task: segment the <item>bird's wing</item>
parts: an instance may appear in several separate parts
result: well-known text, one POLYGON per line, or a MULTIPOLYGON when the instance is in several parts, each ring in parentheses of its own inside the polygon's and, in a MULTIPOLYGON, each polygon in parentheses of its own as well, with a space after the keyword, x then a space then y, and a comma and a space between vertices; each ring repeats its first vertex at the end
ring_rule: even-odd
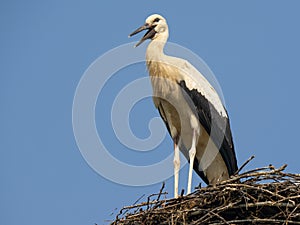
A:
POLYGON ((153 101, 155 105, 158 110, 160 115, 164 122, 170 135, 171 135, 171 132, 169 124, 167 120, 166 113, 165 115, 164 108, 162 106, 161 102, 160 102, 158 97, 153 97, 153 101))
POLYGON ((198 115, 198 118, 201 124, 210 136, 212 140, 216 145, 219 149, 221 155, 228 169, 229 175, 232 175, 238 170, 237 163, 230 126, 230 122, 228 117, 227 112, 222 103, 217 93, 210 84, 191 64, 186 64, 189 62, 185 62, 185 79, 178 80, 178 83, 181 87, 185 94, 182 95, 190 99, 186 101, 193 103, 198 115))

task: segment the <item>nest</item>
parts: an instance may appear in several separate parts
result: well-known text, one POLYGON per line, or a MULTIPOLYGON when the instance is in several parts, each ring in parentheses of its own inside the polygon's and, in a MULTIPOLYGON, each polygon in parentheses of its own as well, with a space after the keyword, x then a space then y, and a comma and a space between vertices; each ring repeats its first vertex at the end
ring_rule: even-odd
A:
POLYGON ((180 197, 176 199, 166 199, 166 192, 163 191, 164 183, 159 193, 150 195, 146 201, 122 208, 116 218, 112 225, 120 224, 124 225, 153 224, 212 224, 216 225, 225 224, 300 224, 300 174, 293 174, 284 172, 286 165, 276 169, 271 165, 267 167, 260 168, 236 175, 214 187, 210 186, 198 189, 190 195, 180 197))

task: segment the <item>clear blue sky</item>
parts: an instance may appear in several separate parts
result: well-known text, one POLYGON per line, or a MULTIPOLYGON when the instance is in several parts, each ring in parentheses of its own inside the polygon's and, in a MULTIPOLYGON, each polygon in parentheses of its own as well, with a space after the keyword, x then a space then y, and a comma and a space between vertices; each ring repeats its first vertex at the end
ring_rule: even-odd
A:
MULTIPOLYGON (((99 175, 87 164, 77 147, 72 128, 72 106, 75 90, 84 72, 92 62, 110 49, 129 42, 128 34, 143 23, 146 17, 153 13, 159 13, 167 18, 170 29, 170 41, 188 48, 204 59, 216 76, 222 88, 230 116, 238 160, 240 166, 252 153, 257 157, 247 168, 251 168, 271 164, 278 166, 287 163, 289 172, 299 172, 299 133, 300 121, 299 84, 300 80, 299 59, 300 45, 299 14, 300 2, 296 0, 284 1, 267 0, 263 1, 196 1, 192 3, 168 1, 69 1, 32 1, 1 1, 0 6, 0 139, 0 224, 10 225, 61 224, 83 225, 106 224, 105 220, 114 218, 110 214, 117 208, 131 204, 143 194, 149 195, 160 190, 161 183, 143 187, 132 187, 112 182, 99 175)), ((134 67, 118 71, 110 80, 110 86, 103 90, 96 107, 96 122, 99 133, 104 135, 104 144, 111 153, 120 160, 136 165, 142 165, 155 162, 156 153, 163 157, 172 153, 172 144, 168 135, 157 148, 147 153, 147 160, 134 154, 143 154, 129 149, 122 145, 114 135, 110 122, 109 109, 111 102, 105 102, 112 98, 129 82, 147 74, 143 64, 134 67)), ((130 122, 133 132, 142 139, 149 136, 148 123, 151 118, 158 115, 149 98, 140 102, 133 108, 130 122)), ((181 172, 180 188, 186 188, 186 166, 181 172)), ((173 178, 166 180, 166 189, 170 192, 169 197, 173 196, 173 178)), ((201 181, 195 175, 194 185, 201 181)), ((136 42, 141 36, 132 39, 136 42)))

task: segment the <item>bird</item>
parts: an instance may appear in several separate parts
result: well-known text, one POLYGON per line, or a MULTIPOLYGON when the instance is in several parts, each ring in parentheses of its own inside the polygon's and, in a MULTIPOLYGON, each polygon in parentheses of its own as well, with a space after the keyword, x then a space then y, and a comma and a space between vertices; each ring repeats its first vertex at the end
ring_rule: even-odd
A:
POLYGON ((187 60, 164 54, 164 48, 169 36, 169 30, 167 22, 165 18, 158 14, 153 14, 148 17, 143 25, 131 33, 129 38, 141 32, 147 30, 144 35, 135 46, 136 48, 146 40, 150 39, 146 52, 146 64, 150 77, 153 93, 153 102, 166 126, 174 144, 174 197, 179 198, 178 192, 180 161, 180 151, 189 162, 188 181, 186 195, 191 193, 193 169, 199 175, 206 184, 214 186, 223 181, 228 179, 237 172, 238 168, 228 113, 218 94, 214 88, 204 76, 187 60))

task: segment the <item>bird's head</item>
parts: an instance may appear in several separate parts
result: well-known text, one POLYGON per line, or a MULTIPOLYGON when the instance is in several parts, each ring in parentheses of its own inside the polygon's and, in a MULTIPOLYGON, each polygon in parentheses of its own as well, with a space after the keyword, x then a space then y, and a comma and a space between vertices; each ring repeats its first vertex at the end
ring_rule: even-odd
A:
POLYGON ((136 34, 144 30, 148 30, 138 43, 134 46, 136 47, 138 46, 146 40, 149 39, 153 40, 161 37, 166 38, 168 37, 168 26, 166 20, 161 15, 157 14, 152 14, 154 15, 151 15, 146 19, 145 24, 137 29, 128 36, 131 37, 136 34))

